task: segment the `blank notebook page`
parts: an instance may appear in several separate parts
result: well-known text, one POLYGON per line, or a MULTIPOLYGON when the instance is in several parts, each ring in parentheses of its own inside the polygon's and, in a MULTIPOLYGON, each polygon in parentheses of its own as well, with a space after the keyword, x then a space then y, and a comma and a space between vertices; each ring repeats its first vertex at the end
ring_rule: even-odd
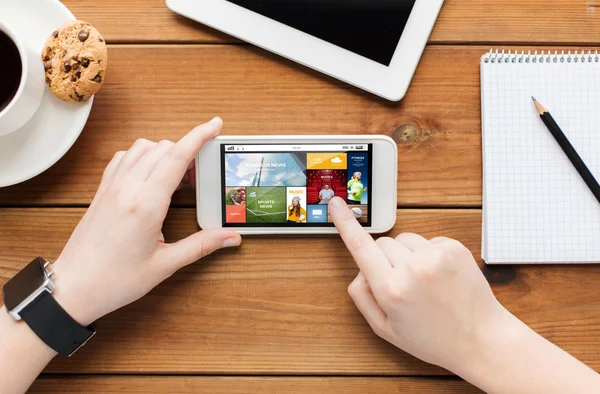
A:
POLYGON ((482 257, 488 264, 511 263, 583 263, 600 262, 600 204, 543 123, 534 107, 531 95, 547 108, 595 177, 600 182, 600 63, 597 55, 587 53, 574 55, 506 55, 490 53, 482 57, 481 72, 483 146, 483 230, 482 257))

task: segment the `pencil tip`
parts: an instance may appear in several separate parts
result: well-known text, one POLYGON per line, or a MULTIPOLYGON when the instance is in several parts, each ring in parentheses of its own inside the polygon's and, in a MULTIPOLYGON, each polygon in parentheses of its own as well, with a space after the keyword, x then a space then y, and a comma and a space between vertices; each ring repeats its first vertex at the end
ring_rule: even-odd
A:
POLYGON ((531 97, 534 102, 537 101, 535 97, 531 96, 531 97))

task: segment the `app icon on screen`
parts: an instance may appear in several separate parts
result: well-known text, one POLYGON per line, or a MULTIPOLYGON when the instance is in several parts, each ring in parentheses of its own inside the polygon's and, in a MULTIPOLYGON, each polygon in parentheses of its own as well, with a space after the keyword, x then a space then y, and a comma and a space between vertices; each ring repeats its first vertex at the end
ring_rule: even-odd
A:
POLYGON ((286 197, 286 187, 246 187, 248 196, 246 203, 246 219, 247 223, 283 223, 287 220, 286 197))

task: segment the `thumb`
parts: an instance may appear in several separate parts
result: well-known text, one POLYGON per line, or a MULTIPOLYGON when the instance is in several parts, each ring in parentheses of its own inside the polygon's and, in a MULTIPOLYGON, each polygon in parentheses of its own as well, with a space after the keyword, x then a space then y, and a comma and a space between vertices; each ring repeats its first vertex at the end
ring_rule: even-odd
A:
POLYGON ((173 272, 202 258, 222 248, 236 247, 241 245, 242 240, 240 235, 235 231, 219 228, 213 228, 200 231, 168 246, 159 252, 164 254, 159 260, 165 262, 173 272))

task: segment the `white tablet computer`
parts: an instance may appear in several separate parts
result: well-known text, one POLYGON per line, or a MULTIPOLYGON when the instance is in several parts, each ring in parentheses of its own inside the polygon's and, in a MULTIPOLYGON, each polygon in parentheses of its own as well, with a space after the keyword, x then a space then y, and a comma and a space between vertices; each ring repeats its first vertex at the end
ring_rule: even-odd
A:
POLYGON ((202 23, 378 95, 393 101, 400 100, 405 94, 444 0, 167 0, 167 5, 172 11, 202 23))

